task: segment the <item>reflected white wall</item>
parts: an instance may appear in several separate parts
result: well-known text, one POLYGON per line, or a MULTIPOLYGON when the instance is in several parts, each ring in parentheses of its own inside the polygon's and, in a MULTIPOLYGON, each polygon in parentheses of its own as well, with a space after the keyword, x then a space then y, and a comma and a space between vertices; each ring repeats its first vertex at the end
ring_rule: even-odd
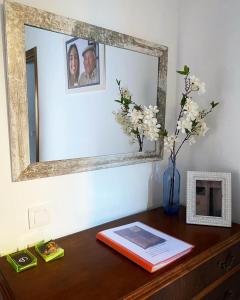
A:
MULTIPOLYGON (((66 51, 65 42, 73 38, 68 36, 28 26, 25 26, 26 44, 26 51, 37 46, 38 66, 39 108, 39 139, 40 161, 58 160, 63 159, 133 152, 138 152, 138 144, 131 144, 128 136, 124 134, 120 126, 115 120, 113 112, 118 110, 121 106, 113 100, 119 98, 118 87, 115 79, 121 80, 123 86, 128 87, 135 103, 148 106, 156 104, 157 94, 158 66, 158 58, 144 54, 114 47, 100 45, 100 51, 105 51, 105 62, 100 59, 100 67, 106 70, 105 81, 106 79, 105 89, 94 91, 85 91, 85 89, 67 90, 66 51)), ((144 151, 154 151, 155 143, 144 140, 144 151)))

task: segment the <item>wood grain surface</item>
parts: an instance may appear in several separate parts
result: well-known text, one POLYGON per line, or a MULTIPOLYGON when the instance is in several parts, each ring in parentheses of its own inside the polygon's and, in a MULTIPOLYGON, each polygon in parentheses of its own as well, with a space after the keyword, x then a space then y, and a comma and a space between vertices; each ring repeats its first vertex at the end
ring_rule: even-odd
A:
MULTIPOLYGON (((65 249, 65 256, 58 260, 46 263, 31 249, 32 253, 38 257, 38 266, 21 273, 16 273, 6 261, 4 257, 0 259, 0 282, 1 286, 0 293, 6 294, 5 299, 29 300, 36 299, 40 300, 61 299, 99 299, 142 299, 153 298, 161 291, 170 297, 171 293, 175 295, 174 299, 182 299, 180 294, 189 289, 191 293, 200 293, 202 289, 201 282, 195 282, 195 288, 191 291, 191 286, 184 289, 184 278, 192 278, 191 274, 201 268, 205 272, 204 267, 208 262, 212 264, 216 260, 217 267, 216 276, 221 276, 228 271, 224 264, 227 260, 224 255, 230 255, 226 251, 231 248, 239 246, 240 234, 240 225, 233 224, 232 228, 225 228, 185 224, 185 208, 181 209, 179 216, 166 216, 160 208, 153 210, 137 214, 58 239, 57 243, 65 249), (146 224, 182 240, 195 245, 194 250, 189 254, 161 270, 151 274, 96 239, 96 233, 102 230, 129 223, 136 221, 140 221, 146 224), (180 281, 181 286, 175 284, 180 281), (223 263, 221 266, 221 258, 223 263)), ((229 269, 239 262, 239 251, 233 263, 228 265, 229 269)), ((163 298, 160 293, 159 299, 173 299, 168 297, 163 298)), ((204 273, 205 277, 209 274, 204 273)))

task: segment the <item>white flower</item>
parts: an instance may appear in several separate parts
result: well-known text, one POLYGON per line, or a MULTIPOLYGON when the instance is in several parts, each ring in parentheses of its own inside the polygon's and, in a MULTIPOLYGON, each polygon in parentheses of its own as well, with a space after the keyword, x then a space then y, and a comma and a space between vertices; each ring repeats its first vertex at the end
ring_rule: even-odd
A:
MULTIPOLYGON (((190 76, 189 68, 185 65, 184 72, 178 72, 181 74, 186 75, 185 80, 185 89, 182 95, 182 99, 180 103, 181 107, 177 124, 176 134, 169 135, 167 133, 167 131, 163 131, 163 135, 167 134, 168 136, 164 137, 164 147, 171 152, 171 155, 177 155, 184 142, 188 141, 190 145, 196 143, 196 136, 205 136, 208 130, 205 118, 218 103, 210 102, 211 106, 208 110, 200 108, 197 102, 193 101, 191 96, 191 92, 198 92, 199 95, 205 93, 206 89, 206 84, 194 75, 190 76), (180 139, 181 134, 185 135, 180 139), (179 137, 181 142, 177 142, 179 137)), ((132 143, 139 143, 139 151, 142 151, 142 146, 145 139, 152 141, 157 141, 160 136, 160 128, 161 126, 158 122, 157 115, 159 111, 158 107, 151 105, 147 106, 139 105, 132 101, 129 89, 120 87, 120 81, 117 81, 120 91, 121 101, 117 100, 117 102, 121 103, 121 110, 114 112, 116 120, 122 128, 123 132, 127 134, 130 138, 132 143)))
POLYGON ((143 110, 144 118, 146 119, 150 119, 154 117, 155 117, 156 113, 160 112, 159 111, 157 107, 158 106, 154 106, 150 105, 149 107, 144 106, 143 110))
POLYGON ((183 134, 186 133, 187 133, 186 130, 191 131, 192 129, 192 124, 191 120, 187 119, 182 119, 178 121, 177 124, 177 128, 179 131, 180 129, 183 134))
POLYGON ((186 102, 184 106, 184 114, 186 115, 186 119, 193 121, 194 120, 198 117, 199 113, 199 108, 198 104, 191 99, 192 98, 187 98, 186 102))
POLYGON ((199 84, 199 89, 198 94, 201 95, 205 93, 206 91, 206 84, 203 82, 201 82, 200 86, 199 84))
POLYGON ((121 93, 122 97, 127 98, 125 99, 130 99, 131 97, 131 95, 128 89, 129 88, 123 88, 125 87, 121 88, 121 93))
POLYGON ((122 129, 127 135, 131 135, 131 131, 132 131, 131 127, 132 127, 129 117, 124 113, 121 111, 116 112, 114 111, 113 113, 115 116, 116 121, 121 125, 122 129))
POLYGON ((192 134, 196 136, 205 136, 206 133, 209 129, 206 124, 206 122, 202 119, 197 120, 197 122, 198 122, 195 128, 193 129, 192 134))
POLYGON ((190 138, 189 139, 189 144, 191 145, 196 143, 195 136, 205 136, 206 133, 209 129, 206 124, 206 122, 201 119, 196 121, 198 121, 198 124, 197 125, 192 132, 193 136, 192 134, 190 138))
POLYGON ((134 108, 130 113, 129 111, 129 116, 131 121, 133 124, 137 124, 139 121, 140 120, 144 119, 143 118, 143 115, 141 110, 138 110, 134 108))
POLYGON ((113 111, 113 113, 115 116, 116 121, 120 124, 123 124, 125 121, 125 119, 121 112, 117 112, 113 111))
POLYGON ((116 121, 120 124, 124 132, 131 137, 131 143, 134 143, 138 141, 137 139, 136 132, 137 131, 139 135, 145 136, 147 138, 152 141, 155 141, 159 139, 159 134, 161 125, 159 124, 155 114, 159 111, 158 110, 157 106, 150 106, 148 107, 144 106, 143 109, 140 105, 139 109, 134 108, 127 113, 120 109, 118 112, 112 112, 115 116, 116 121))
POLYGON ((151 105, 148 107, 144 106, 143 108, 139 109, 133 109, 129 114, 133 129, 138 131, 140 133, 139 134, 143 135, 147 138, 152 141, 156 141, 159 137, 159 133, 161 125, 157 123, 159 122, 158 121, 156 117, 156 113, 160 110, 158 110, 157 106, 151 106, 151 105))
POLYGON ((198 135, 202 136, 206 136, 205 135, 209 129, 206 124, 206 121, 205 123, 202 119, 199 124, 197 126, 197 131, 198 135))
POLYGON ((145 106, 144 107, 144 112, 143 110, 144 118, 145 119, 152 119, 150 118, 154 117, 155 114, 153 113, 151 109, 150 109, 145 106))
POLYGON ((150 105, 148 109, 145 107, 147 110, 152 111, 153 114, 155 114, 159 112, 159 110, 157 106, 154 106, 150 105))
POLYGON ((200 81, 200 79, 199 79, 194 75, 190 76, 189 77, 191 85, 192 91, 198 91, 199 96, 200 95, 205 93, 206 91, 206 85, 205 83, 200 81))
POLYGON ((173 146, 175 141, 176 144, 177 140, 177 139, 175 135, 173 134, 164 138, 164 146, 166 149, 167 150, 171 152, 172 150, 173 152, 173 146))
POLYGON ((142 123, 143 129, 143 133, 146 137, 152 141, 156 141, 159 137, 159 133, 161 125, 160 125, 155 117, 150 118, 145 116, 143 120, 143 125, 142 123))

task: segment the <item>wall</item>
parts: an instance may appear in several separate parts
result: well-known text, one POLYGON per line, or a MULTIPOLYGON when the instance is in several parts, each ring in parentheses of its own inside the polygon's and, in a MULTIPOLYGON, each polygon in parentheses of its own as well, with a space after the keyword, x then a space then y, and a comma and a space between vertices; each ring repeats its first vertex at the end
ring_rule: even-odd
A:
MULTIPOLYGON (((179 158, 179 164, 183 175, 182 188, 182 199, 185 200, 186 175, 185 171, 190 170, 198 170, 228 172, 232 172, 232 190, 233 220, 240 223, 240 203, 239 199, 240 191, 240 180, 239 131, 240 91, 239 87, 240 77, 240 20, 239 16, 240 8, 240 3, 238 0, 226 1, 222 0, 200 1, 182 0, 180 15, 179 56, 178 63, 179 67, 187 64, 192 67, 192 74, 194 74, 207 83, 207 92, 202 101, 202 105, 206 104, 208 99, 211 100, 215 99, 220 101, 220 105, 208 119, 208 124, 210 128, 206 138, 202 138, 194 145, 185 147, 179 158)), ((178 95, 180 95, 181 82, 179 80, 178 89, 178 95)))
MULTIPOLYGON (((16 183, 11 182, 8 129, 6 101, 4 57, 2 50, 3 46, 1 41, 0 46, 0 88, 1 92, 0 99, 0 137, 1 141, 0 156, 0 253, 14 250, 18 247, 23 247, 40 239, 50 237, 54 238, 85 229, 101 223, 140 211, 160 204, 161 193, 160 188, 160 167, 164 164, 142 164, 83 173, 16 183), (51 212, 51 224, 43 227, 29 230, 28 225, 28 208, 46 202, 51 212)), ((178 0, 156 0, 148 1, 144 0, 118 1, 104 0, 100 1, 88 0, 70 0, 59 4, 58 0, 46 1, 28 0, 23 3, 73 18, 165 45, 169 46, 169 60, 167 110, 168 119, 166 125, 171 126, 171 116, 175 116, 175 95, 176 89, 175 84, 176 78, 175 74, 176 64, 178 13, 178 0)))

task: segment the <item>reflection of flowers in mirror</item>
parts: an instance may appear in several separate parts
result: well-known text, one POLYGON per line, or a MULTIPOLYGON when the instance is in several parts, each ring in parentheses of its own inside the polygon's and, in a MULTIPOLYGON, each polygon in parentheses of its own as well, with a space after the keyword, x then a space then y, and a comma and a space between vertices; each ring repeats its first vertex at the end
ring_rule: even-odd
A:
POLYGON ((157 106, 150 105, 149 107, 139 105, 132 101, 132 97, 128 89, 121 87, 121 81, 117 80, 120 96, 120 100, 114 100, 122 105, 117 112, 114 111, 113 113, 117 122, 121 125, 123 132, 128 135, 131 139, 130 140, 131 143, 138 143, 140 153, 143 149, 143 143, 145 138, 151 141, 157 141, 159 138, 161 125, 158 123, 157 116, 158 110, 157 106))

